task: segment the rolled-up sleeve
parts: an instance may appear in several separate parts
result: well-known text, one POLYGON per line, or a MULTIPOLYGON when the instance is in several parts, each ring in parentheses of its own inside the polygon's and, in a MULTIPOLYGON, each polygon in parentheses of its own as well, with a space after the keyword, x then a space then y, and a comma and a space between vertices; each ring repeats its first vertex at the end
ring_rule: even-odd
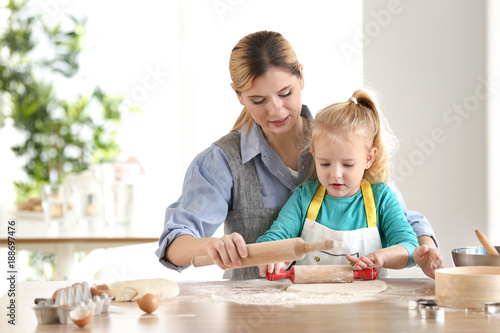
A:
POLYGON ((197 238, 210 237, 224 221, 227 215, 231 198, 232 182, 232 174, 225 155, 220 147, 213 145, 198 155, 189 166, 184 179, 182 194, 178 200, 166 208, 164 229, 159 240, 159 247, 155 252, 160 262, 166 267, 180 272, 189 266, 177 266, 166 260, 165 253, 167 248, 173 240, 182 235, 189 235, 197 238))

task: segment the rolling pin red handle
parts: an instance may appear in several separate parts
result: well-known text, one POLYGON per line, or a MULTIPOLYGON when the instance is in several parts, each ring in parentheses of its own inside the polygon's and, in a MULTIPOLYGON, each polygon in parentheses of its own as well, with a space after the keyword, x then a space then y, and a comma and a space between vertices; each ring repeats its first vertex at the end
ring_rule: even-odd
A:
MULTIPOLYGON (((267 280, 274 281, 289 278, 293 284, 295 280, 295 270, 293 266, 289 271, 281 271, 277 273, 271 273, 267 272, 266 275, 267 280)), ((375 269, 353 270, 353 278, 355 279, 374 280, 378 278, 379 274, 378 270, 374 268, 375 269)))
POLYGON ((271 273, 267 272, 266 275, 266 279, 270 281, 274 281, 282 279, 286 279, 286 278, 290 279, 293 284, 295 280, 295 270, 293 266, 290 270, 286 271, 281 271, 277 273, 271 273))
POLYGON ((379 274, 378 270, 374 268, 373 269, 355 270, 353 270, 353 278, 355 279, 374 280, 378 278, 379 274))

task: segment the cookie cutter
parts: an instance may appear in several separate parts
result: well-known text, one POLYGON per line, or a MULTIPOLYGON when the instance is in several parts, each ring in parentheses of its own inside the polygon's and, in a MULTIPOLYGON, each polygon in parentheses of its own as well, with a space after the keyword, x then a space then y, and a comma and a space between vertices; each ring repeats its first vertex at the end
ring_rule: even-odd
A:
POLYGON ((485 307, 484 309, 485 313, 492 314, 499 314, 500 312, 500 302, 487 302, 486 304, 485 302, 485 307))
POLYGON ((427 307, 432 306, 436 306, 438 305, 436 300, 432 299, 420 299, 417 301, 419 310, 421 310, 427 307))
POLYGON ((424 308, 426 306, 436 306, 437 304, 437 302, 435 300, 431 299, 419 299, 417 300, 410 300, 409 303, 409 309, 414 310, 420 310, 424 308))
POLYGON ((433 319, 437 321, 443 321, 444 319, 444 309, 443 309, 436 305, 429 305, 431 306, 426 306, 422 309, 420 311, 420 318, 423 319, 433 319))
POLYGON ((437 321, 444 321, 444 310, 437 305, 437 301, 433 299, 420 299, 418 300, 409 300, 409 309, 418 311, 418 316, 422 319, 434 319, 437 321))

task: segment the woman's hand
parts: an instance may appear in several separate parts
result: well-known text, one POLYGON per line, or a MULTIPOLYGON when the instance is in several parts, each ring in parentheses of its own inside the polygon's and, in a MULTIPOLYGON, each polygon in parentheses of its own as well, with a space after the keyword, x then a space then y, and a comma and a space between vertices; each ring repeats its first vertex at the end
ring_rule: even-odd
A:
POLYGON ((285 270, 289 267, 292 262, 292 261, 288 262, 280 262, 272 264, 258 266, 259 270, 259 273, 261 277, 265 277, 267 273, 277 273, 281 271, 279 270, 285 270))
POLYGON ((438 249, 434 247, 430 247, 425 244, 414 250, 413 256, 416 264, 419 265, 423 272, 429 277, 433 279, 435 278, 435 270, 441 268, 445 268, 444 260, 438 249))
POLYGON ((241 266, 241 259, 248 256, 246 244, 242 236, 236 232, 231 234, 222 236, 221 238, 215 238, 210 242, 208 244, 206 250, 209 257, 213 260, 216 265, 225 270, 228 267, 233 265, 237 267, 241 266))
POLYGON ((374 268, 378 268, 383 267, 384 263, 382 259, 377 253, 374 253, 367 256, 363 256, 359 258, 357 257, 351 256, 350 254, 346 254, 346 259, 352 263, 355 270, 369 269, 374 268), (373 256, 373 259, 368 257, 370 257, 373 256))

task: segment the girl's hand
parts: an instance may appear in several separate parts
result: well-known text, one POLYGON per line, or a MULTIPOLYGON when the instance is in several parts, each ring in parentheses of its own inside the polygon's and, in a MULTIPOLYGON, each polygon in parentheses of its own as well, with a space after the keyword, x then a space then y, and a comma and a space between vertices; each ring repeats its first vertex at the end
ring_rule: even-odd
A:
POLYGON ((228 267, 233 265, 237 267, 241 266, 241 259, 246 258, 248 254, 245 241, 241 235, 237 233, 232 233, 232 234, 224 236, 220 238, 214 238, 208 245, 206 249, 208 256, 213 260, 215 264, 224 270, 228 267))
POLYGON ((354 263, 354 269, 359 270, 365 269, 378 268, 383 267, 384 262, 383 261, 377 254, 378 253, 373 253, 373 254, 366 256, 363 256, 359 258, 349 255, 351 254, 346 254, 346 259, 352 263, 353 265, 354 263), (369 258, 368 256, 373 256, 373 259, 369 258))
POLYGON ((267 273, 277 273, 281 270, 285 270, 289 267, 292 262, 281 262, 277 263, 258 266, 259 270, 259 273, 261 277, 265 277, 267 273))

